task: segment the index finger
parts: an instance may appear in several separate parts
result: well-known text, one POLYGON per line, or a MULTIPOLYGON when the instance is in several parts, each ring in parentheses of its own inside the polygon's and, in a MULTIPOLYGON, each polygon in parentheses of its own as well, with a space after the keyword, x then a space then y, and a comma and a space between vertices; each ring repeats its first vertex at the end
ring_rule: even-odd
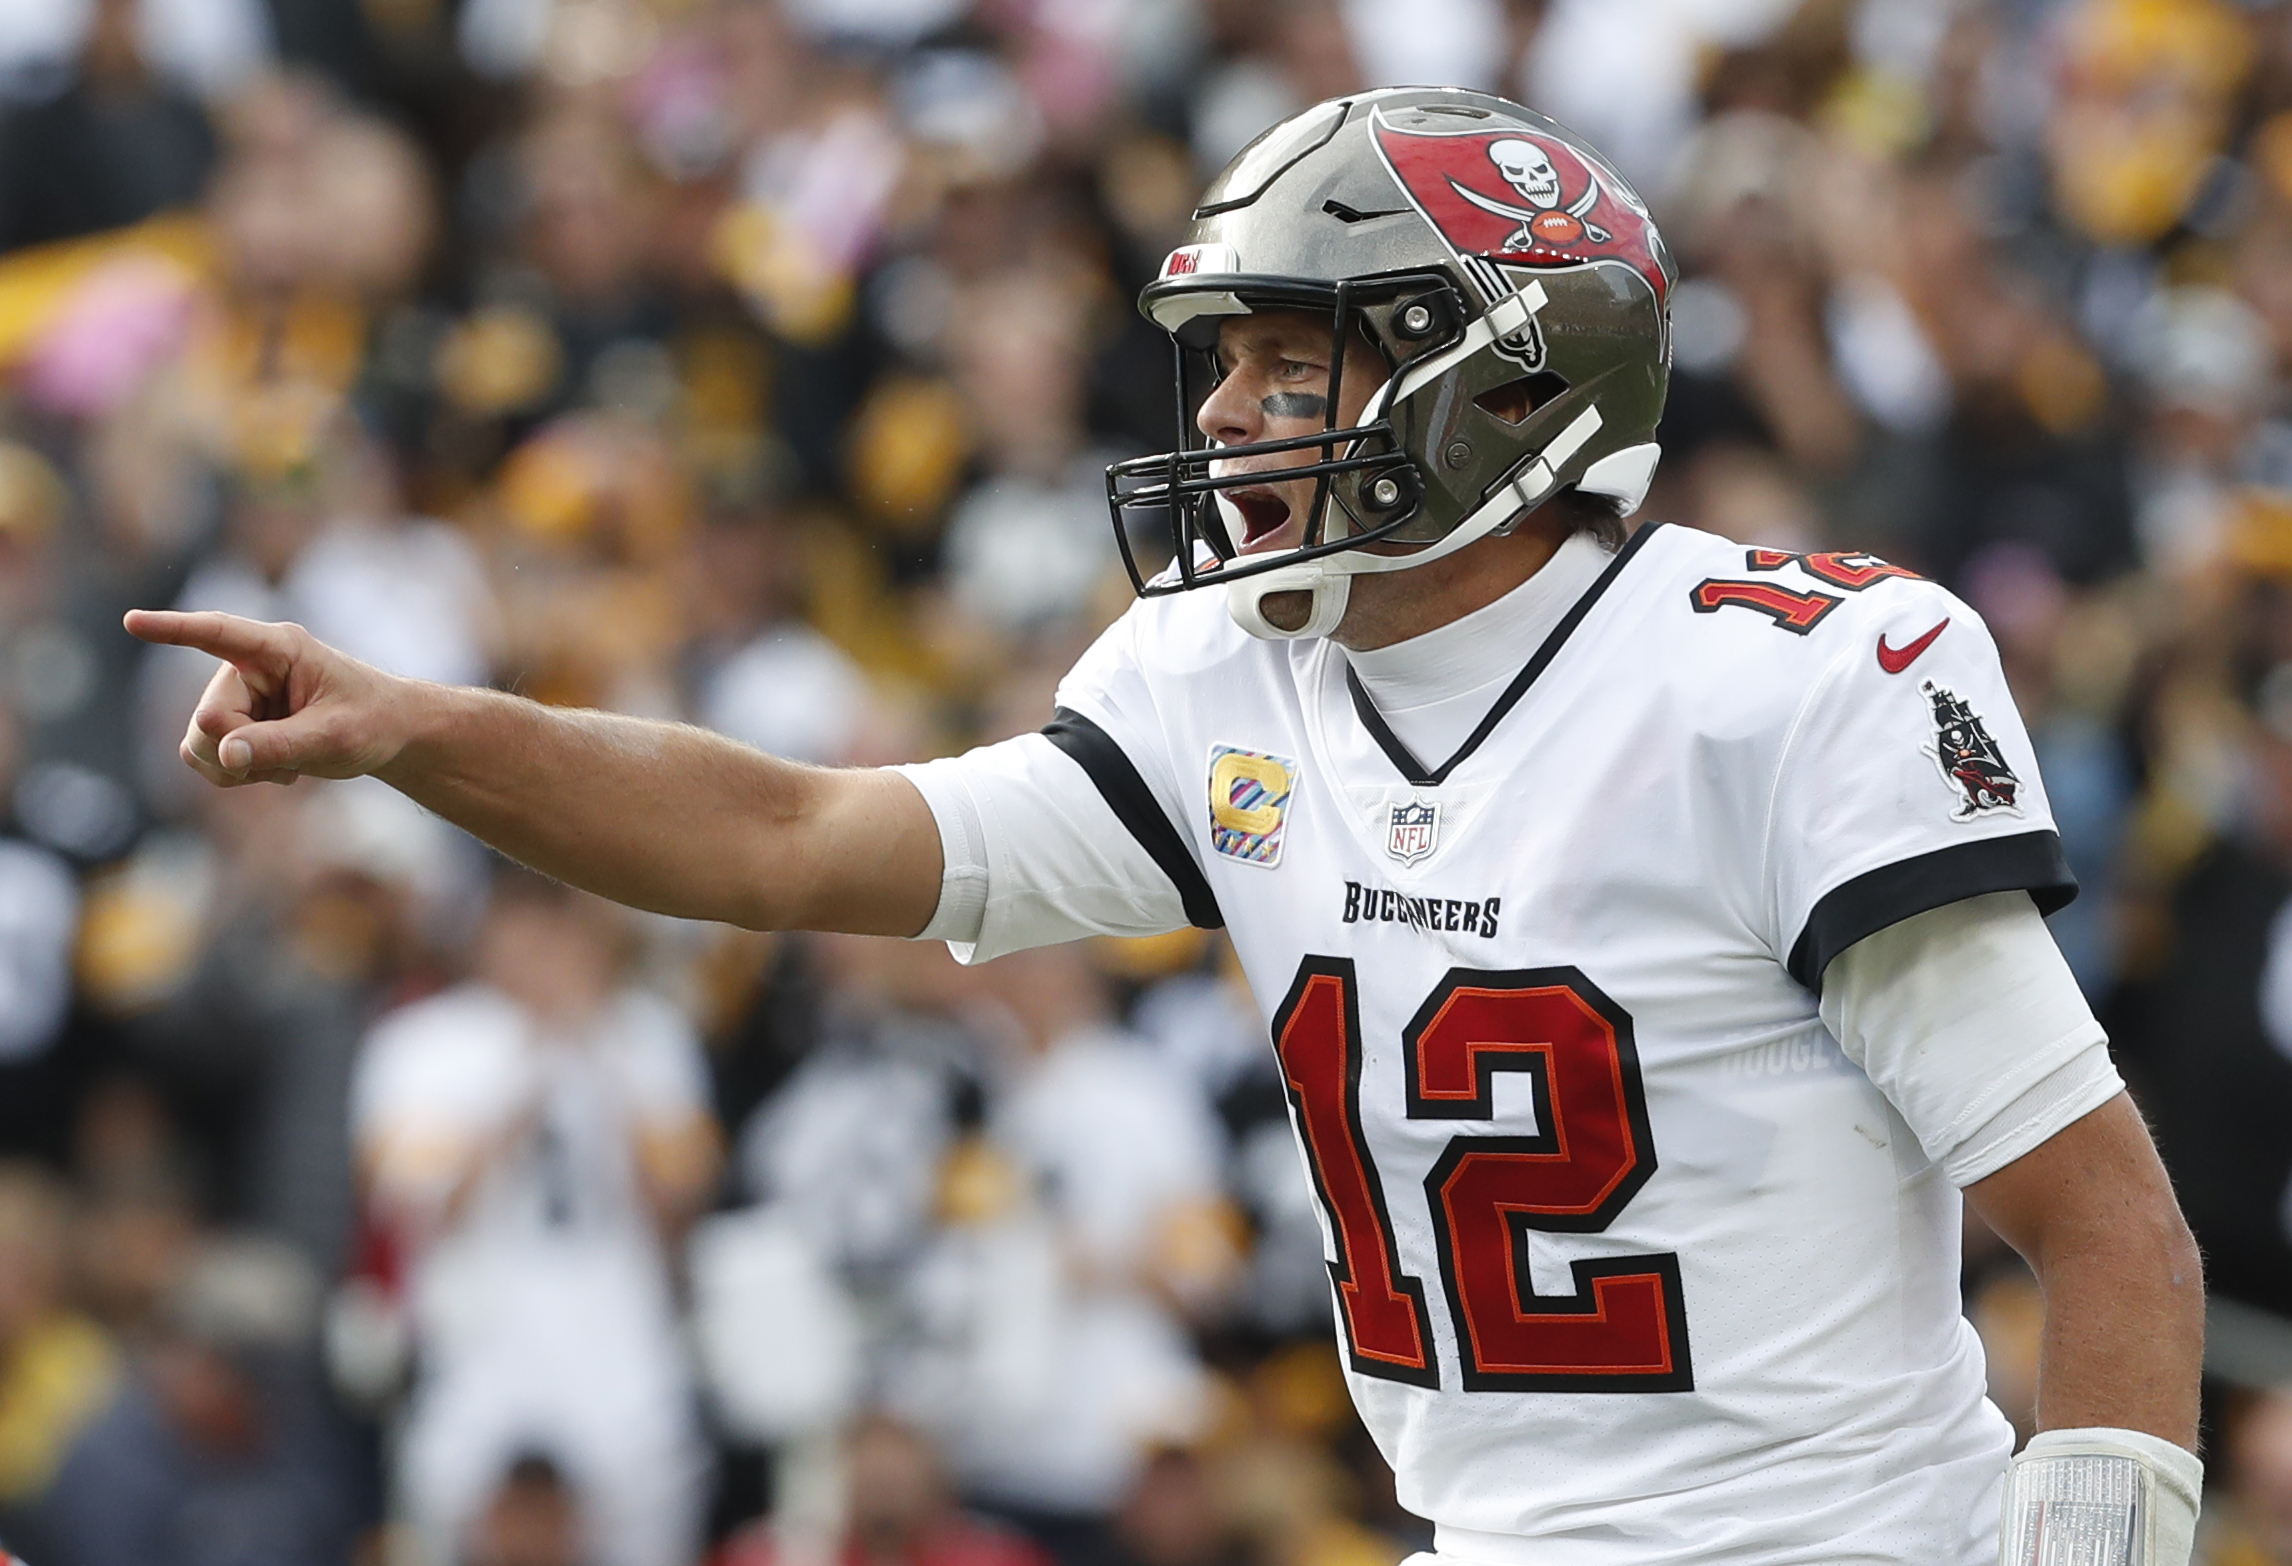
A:
POLYGON ((191 647, 243 667, 249 662, 275 660, 285 653, 280 627, 216 611, 186 612, 137 609, 127 612, 122 621, 127 632, 150 643, 191 647))

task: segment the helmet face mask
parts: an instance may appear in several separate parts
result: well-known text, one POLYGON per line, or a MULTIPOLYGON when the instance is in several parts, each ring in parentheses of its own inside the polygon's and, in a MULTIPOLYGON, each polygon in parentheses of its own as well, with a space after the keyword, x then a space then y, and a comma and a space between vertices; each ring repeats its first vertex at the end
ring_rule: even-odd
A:
MULTIPOLYGON (((1413 568, 1500 530, 1570 484, 1635 506, 1655 463, 1653 436, 1667 378, 1670 259, 1638 199, 1597 154, 1549 120, 1504 100, 1454 89, 1394 89, 1321 104, 1266 132, 1205 193, 1192 232, 1141 296, 1140 309, 1172 336, 1181 443, 1171 452, 1116 464, 1108 472, 1108 503, 1132 581, 1145 597, 1258 578, 1264 591, 1327 586, 1355 574, 1413 568), (1195 413, 1218 382, 1217 337, 1222 320, 1265 310, 1315 311, 1329 320, 1331 371, 1321 430, 1221 447, 1195 429, 1195 413), (1243 554, 1219 510, 1219 495, 1268 483, 1311 480, 1314 495, 1298 545, 1243 554), (1137 532, 1165 534, 1171 566, 1150 578, 1133 547, 1137 532), (1340 427, 1342 388, 1383 376, 1354 423, 1340 427), (1278 456, 1299 464, 1275 469, 1246 459, 1278 456), (1425 545, 1415 551, 1369 550, 1378 543, 1425 545), (1384 362, 1361 363, 1364 341, 1384 362)), ((1236 616, 1257 634, 1320 634, 1272 631, 1235 585, 1236 616)))
POLYGON ((1108 497, 1123 558, 1139 594, 1150 597, 1233 581, 1405 535, 1421 512, 1422 482, 1390 419, 1376 416, 1344 428, 1338 424, 1344 387, 1372 376, 1384 384, 1452 341, 1462 311, 1447 280, 1436 275, 1419 274, 1397 278, 1339 282, 1318 302, 1258 297, 1262 307, 1326 310, 1332 342, 1322 431, 1223 446, 1200 434, 1195 417, 1221 376, 1216 350, 1220 322, 1239 312, 1197 315, 1172 334, 1179 429, 1186 442, 1169 453, 1116 463, 1107 470, 1108 497), (1264 485, 1270 480, 1315 482, 1301 545, 1245 557, 1216 503, 1223 492, 1264 485), (1174 569, 1157 576, 1143 570, 1132 536, 1147 528, 1167 533, 1174 569), (1255 457, 1312 452, 1304 464, 1278 469, 1213 470, 1255 457), (1378 350, 1379 361, 1363 365, 1357 351, 1364 340, 1378 350))

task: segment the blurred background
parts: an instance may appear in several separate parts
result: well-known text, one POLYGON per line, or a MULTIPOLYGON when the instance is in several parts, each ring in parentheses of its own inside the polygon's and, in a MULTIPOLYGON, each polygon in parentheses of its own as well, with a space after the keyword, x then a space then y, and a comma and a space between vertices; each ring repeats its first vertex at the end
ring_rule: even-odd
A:
MULTIPOLYGON (((935 946, 755 935, 628 916, 501 864, 377 784, 208 791, 173 755, 206 661, 126 640, 123 608, 167 604, 290 619, 390 670, 702 723, 784 755, 845 764, 917 759, 1039 727, 1057 675, 1127 600, 1099 496, 1106 461, 1171 444, 1165 349, 1130 310, 1209 175, 1259 130, 1311 101, 1371 84, 1446 81, 1507 91, 1588 134, 1647 195, 1683 263, 1665 460, 1647 512, 1770 546, 1870 548, 1951 584, 1995 629, 2086 893, 2054 926, 2156 1125, 2214 1272, 2209 1566, 2292 1566, 2292 73, 2292 4, 2135 0, 11 0, 0 8, 0 1536, 35 1566, 1381 1566, 1429 1543, 1353 1418, 1338 1375, 1315 1221, 1260 1030, 1222 941, 1199 933, 1035 952, 965 972, 935 946)), ((1971 1233, 1964 1281, 2003 1407, 2029 1424, 2039 1301, 2002 1245, 1971 1233)))

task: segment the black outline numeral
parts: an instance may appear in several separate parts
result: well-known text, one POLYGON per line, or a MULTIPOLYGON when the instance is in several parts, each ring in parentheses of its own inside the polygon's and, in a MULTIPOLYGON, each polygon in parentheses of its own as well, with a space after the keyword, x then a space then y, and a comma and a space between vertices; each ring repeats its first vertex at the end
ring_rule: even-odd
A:
MULTIPOLYGON (((1306 956, 1275 1018, 1272 1033, 1283 1082, 1306 1152, 1315 1192, 1338 1243, 1339 1259, 1328 1263, 1351 1366, 1358 1373, 1430 1388, 1440 1385, 1422 1280, 1400 1273, 1389 1207, 1363 1130, 1359 1102, 1362 1050, 1355 970, 1349 959, 1306 956), (1309 1048, 1327 1049, 1332 1041, 1299 1026, 1312 1021, 1307 1006, 1324 986, 1335 986, 1342 1016, 1341 1077, 1335 1093, 1320 1079, 1327 1063, 1300 1057, 1309 1048), (1367 1324, 1360 1282, 1381 1283, 1388 1292, 1382 1306, 1406 1310, 1409 1343, 1379 1342, 1364 1349, 1362 1327, 1367 1324), (1337 1173, 1352 1190, 1344 1207, 1332 1200, 1329 1181, 1331 1152, 1341 1160, 1337 1173), (1334 1113, 1343 1130, 1332 1136, 1325 1120, 1334 1113)), ((1372 1326, 1371 1336, 1383 1336, 1383 1329, 1372 1326)))
MULTIPOLYGON (((1657 1169, 1630 1017, 1575 967, 1523 970, 1452 969, 1419 1009, 1403 1035, 1406 1112, 1410 1119, 1491 1121, 1495 1073, 1517 1071, 1529 1079, 1536 1130, 1532 1135, 1457 1135, 1423 1182, 1467 1391, 1658 1392, 1691 1390, 1694 1385, 1678 1257, 1667 1253, 1574 1262, 1572 1294, 1539 1294, 1528 1266, 1531 1232, 1598 1233, 1610 1226, 1657 1169), (1474 1268, 1459 1261, 1469 1234, 1474 1268)), ((1362 1128, 1359 1101, 1362 1049, 1354 966, 1349 959, 1307 955, 1274 1019, 1273 1040, 1316 1190, 1341 1256, 1329 1265, 1350 1363, 1358 1373, 1430 1387, 1439 1386, 1421 1280, 1401 1273, 1384 1191, 1362 1128), (1366 1316, 1357 1277, 1383 1283, 1382 1310, 1403 1310, 1411 1330, 1400 1334, 1366 1316), (1331 1152, 1348 1198, 1342 1209, 1330 1196, 1331 1152), (1362 1327, 1392 1341, 1361 1347, 1362 1327), (1342 1051, 1340 1075, 1325 1052, 1342 1051)))
POLYGON ((1537 1132, 1528 1136, 1457 1136, 1424 1181, 1466 1390, 1582 1392, 1692 1390, 1693 1379, 1678 1258, 1669 1252, 1572 1263, 1572 1294, 1539 1294, 1529 1268, 1530 1232, 1597 1233, 1609 1228, 1658 1167, 1630 1018, 1577 968, 1555 967, 1529 970, 1450 970, 1403 1032, 1410 1118, 1492 1120, 1494 1074, 1515 1071, 1530 1077, 1537 1132), (1469 1086, 1454 1083, 1456 1060, 1433 1062, 1427 1056, 1445 1044, 1469 1067, 1469 1086), (1597 1182, 1590 1190, 1573 1189, 1587 1173, 1597 1182), (1506 1264, 1488 1265, 1500 1248, 1506 1264))
POLYGON ((1836 550, 1801 554, 1767 548, 1750 548, 1745 559, 1749 569, 1764 572, 1778 571, 1793 564, 1824 582, 1850 592, 1860 592, 1882 580, 1893 578, 1920 580, 1918 574, 1863 551, 1836 550))
POLYGON ((1773 583, 1714 578, 1706 578, 1690 590, 1691 605, 1698 614, 1710 614, 1731 606, 1766 614, 1777 627, 1804 637, 1844 600, 1830 594, 1812 591, 1798 592, 1773 583))

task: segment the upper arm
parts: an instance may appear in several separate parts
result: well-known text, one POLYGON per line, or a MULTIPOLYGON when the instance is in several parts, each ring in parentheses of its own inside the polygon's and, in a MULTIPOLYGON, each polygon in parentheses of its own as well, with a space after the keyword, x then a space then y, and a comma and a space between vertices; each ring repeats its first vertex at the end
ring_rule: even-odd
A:
POLYGON ((975 749, 962 756, 901 769, 926 798, 941 840, 942 901, 925 929, 968 962, 1093 934, 1136 936, 1223 922, 1185 823, 1186 813, 1153 689, 1137 645, 1138 617, 1135 609, 1104 632, 1059 685, 1056 711, 1046 729, 975 749))
POLYGON ((2050 1260, 2069 1249, 2158 1245, 2194 1254, 2168 1178, 2141 1117, 2128 1095, 2120 1091, 2097 1109, 2071 1123, 2027 1153, 1965 1189, 1968 1200, 1983 1219, 2029 1261, 2042 1280, 2050 1260))
POLYGON ((760 865, 756 906, 741 922, 753 928, 781 928, 902 937, 917 935, 930 920, 939 902, 942 865, 940 836, 930 808, 914 784, 891 768, 805 769, 806 786, 794 821, 777 823, 770 839, 777 862, 760 865))
POLYGON ((927 931, 953 944, 964 962, 982 961, 1007 952, 1098 934, 1133 936, 1160 933, 1187 924, 1193 905, 1177 878, 1192 868, 1185 851, 1133 772, 1127 790, 1107 786, 1102 768, 1123 765, 1110 740, 1098 773, 1051 737, 1030 734, 906 771, 930 801, 945 847, 945 901, 927 931))
POLYGON ((917 767, 874 769, 797 768, 789 819, 771 820, 759 838, 767 857, 753 912, 741 921, 756 926, 913 937, 934 926, 950 878, 985 870, 990 937, 998 911, 1010 916, 1002 939, 987 939, 981 955, 1096 933, 1140 934, 1190 923, 1217 924, 1215 904, 1175 822, 1177 795, 1154 720, 1154 700, 1135 646, 1136 616, 1127 614, 1101 635, 1058 687, 1059 714, 1049 729, 917 767), (970 844, 945 821, 958 777, 969 792, 965 809, 985 841, 970 844), (1165 894, 1175 885, 1182 909, 1165 919, 1165 894))

